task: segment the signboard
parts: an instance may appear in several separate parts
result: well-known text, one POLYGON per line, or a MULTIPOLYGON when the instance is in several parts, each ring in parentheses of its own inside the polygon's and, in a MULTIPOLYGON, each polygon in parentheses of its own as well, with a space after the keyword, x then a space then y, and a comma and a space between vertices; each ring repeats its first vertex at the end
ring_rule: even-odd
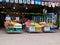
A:
POLYGON ((34 0, 31 0, 31 4, 34 4, 34 0))
POLYGON ((6 0, 6 2, 9 2, 9 0, 6 0))
POLYGON ((10 0, 11 3, 14 3, 14 0, 10 0))
POLYGON ((1 0, 0 0, 1 3, 3 1, 1 0))
POLYGON ((19 0, 19 4, 22 4, 22 0, 19 0))
POLYGON ((26 4, 27 2, 27 0, 23 0, 23 4, 26 4))
POLYGON ((18 0, 15 0, 15 3, 18 3, 18 0))

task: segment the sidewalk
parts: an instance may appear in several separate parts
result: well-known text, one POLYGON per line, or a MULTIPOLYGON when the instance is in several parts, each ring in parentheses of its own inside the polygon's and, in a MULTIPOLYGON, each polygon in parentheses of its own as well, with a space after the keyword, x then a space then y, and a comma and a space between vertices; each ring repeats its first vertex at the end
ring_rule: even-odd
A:
POLYGON ((58 31, 55 33, 28 33, 16 34, 7 34, 4 30, 4 29, 1 30, 0 28, 0 45, 60 45, 60 31, 58 31))

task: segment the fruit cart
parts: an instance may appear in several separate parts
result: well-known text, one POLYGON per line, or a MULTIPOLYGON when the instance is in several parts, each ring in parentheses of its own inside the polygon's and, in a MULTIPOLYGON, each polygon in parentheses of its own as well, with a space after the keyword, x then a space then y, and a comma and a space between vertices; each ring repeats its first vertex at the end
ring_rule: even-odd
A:
POLYGON ((22 33, 22 28, 20 28, 8 27, 7 32, 8 33, 22 33))
POLYGON ((11 26, 7 28, 7 33, 22 33, 23 32, 22 29, 22 24, 17 24, 19 23, 15 24, 12 28, 11 26))
POLYGON ((9 33, 22 33, 23 32, 22 28, 22 24, 18 23, 18 21, 14 20, 10 22, 9 21, 5 21, 4 23, 5 29, 6 27, 6 32, 9 33))

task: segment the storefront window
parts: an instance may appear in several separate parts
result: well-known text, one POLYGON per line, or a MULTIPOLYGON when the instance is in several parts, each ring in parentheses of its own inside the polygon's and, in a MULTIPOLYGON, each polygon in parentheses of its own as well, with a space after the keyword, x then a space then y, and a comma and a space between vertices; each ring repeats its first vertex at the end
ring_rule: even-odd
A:
POLYGON ((22 4, 22 0, 19 0, 19 4, 22 4))

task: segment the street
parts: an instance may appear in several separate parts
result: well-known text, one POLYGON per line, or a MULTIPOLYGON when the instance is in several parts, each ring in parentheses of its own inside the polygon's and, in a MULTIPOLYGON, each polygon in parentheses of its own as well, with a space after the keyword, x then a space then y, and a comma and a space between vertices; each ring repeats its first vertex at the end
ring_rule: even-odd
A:
POLYGON ((26 33, 26 32, 19 34, 7 34, 4 30, 4 29, 1 30, 0 28, 0 45, 60 45, 60 31, 58 31, 55 33, 26 33))

